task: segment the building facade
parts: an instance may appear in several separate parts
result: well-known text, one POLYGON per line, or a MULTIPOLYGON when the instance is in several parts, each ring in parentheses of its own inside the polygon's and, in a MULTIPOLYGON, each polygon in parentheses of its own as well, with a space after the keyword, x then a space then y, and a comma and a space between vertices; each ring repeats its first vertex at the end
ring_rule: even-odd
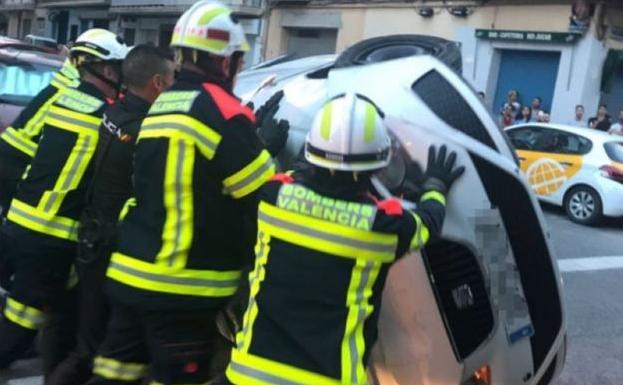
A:
MULTIPOLYGON (((163 47, 168 46, 175 23, 181 14, 197 1, 193 0, 0 0, 0 36, 7 36, 22 39, 28 34, 50 37, 63 44, 74 40, 83 32, 91 28, 104 28, 122 35, 129 44, 151 43, 163 47)), ((229 0, 224 2, 237 12, 252 48, 245 59, 247 64, 254 64, 260 61, 263 48, 263 41, 260 37, 264 30, 264 0, 229 0)))
POLYGON ((22 38, 32 32, 33 24, 35 21, 35 0, 0 0, 0 36, 8 36, 18 38, 22 38))
POLYGON ((372 37, 394 34, 421 34, 438 36, 460 43, 463 60, 463 76, 476 90, 486 92, 486 102, 495 114, 500 110, 508 90, 518 89, 522 104, 529 104, 535 96, 542 98, 545 109, 551 112, 553 121, 564 122, 573 118, 575 104, 584 104, 588 115, 594 114, 600 102, 609 102, 612 116, 623 108, 623 69, 620 52, 623 33, 623 6, 618 1, 594 2, 582 0, 570 1, 457 1, 449 5, 441 1, 342 1, 271 1, 266 40, 266 57, 270 58, 285 54, 309 55, 341 52, 358 41, 372 37))
MULTIPOLYGON (((110 14, 114 19, 114 25, 112 29, 123 35, 128 44, 136 44, 149 42, 161 46, 167 46, 172 34, 175 23, 181 14, 197 1, 189 0, 111 0, 110 14)), ((262 17, 264 9, 264 4, 262 0, 231 0, 224 2, 240 15, 241 21, 252 49, 245 59, 249 64, 258 62, 261 58, 262 44, 262 39, 259 38, 263 30, 263 22, 262 17)))

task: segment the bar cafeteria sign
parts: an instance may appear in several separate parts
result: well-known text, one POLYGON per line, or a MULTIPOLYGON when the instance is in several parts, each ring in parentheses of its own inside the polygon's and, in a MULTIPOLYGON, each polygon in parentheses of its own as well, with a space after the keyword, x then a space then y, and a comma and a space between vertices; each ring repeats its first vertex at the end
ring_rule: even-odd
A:
POLYGON ((583 35, 580 33, 550 32, 528 31, 498 30, 478 29, 476 31, 476 37, 482 39, 499 41, 520 42, 548 43, 563 44, 573 44, 583 35))

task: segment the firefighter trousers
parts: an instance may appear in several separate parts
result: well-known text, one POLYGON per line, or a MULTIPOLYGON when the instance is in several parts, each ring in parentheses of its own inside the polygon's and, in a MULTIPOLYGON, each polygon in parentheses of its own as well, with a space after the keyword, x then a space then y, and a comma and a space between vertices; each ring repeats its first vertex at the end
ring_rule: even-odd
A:
POLYGON ((82 385, 92 377, 93 360, 98 349, 104 338, 110 314, 109 304, 105 291, 106 270, 109 262, 111 247, 103 245, 88 249, 81 244, 78 259, 75 264, 79 279, 78 286, 78 322, 76 346, 63 362, 59 364, 46 381, 46 385, 82 385))
POLYGON ((75 291, 70 289, 68 284, 72 263, 75 257, 75 243, 52 239, 44 235, 21 229, 6 234, 4 239, 5 255, 13 274, 0 325, 0 368, 7 367, 13 362, 23 356, 24 352, 31 346, 39 330, 41 330, 41 351, 44 367, 44 374, 48 375, 58 363, 64 359, 75 343, 75 291))
POLYGON ((217 372, 222 371, 221 364, 214 368, 213 358, 215 351, 221 349, 219 345, 222 340, 218 334, 215 322, 217 310, 146 310, 111 301, 111 314, 106 336, 94 361, 93 370, 94 376, 87 385, 134 384, 139 385, 146 376, 156 383, 166 385, 206 383, 217 372))

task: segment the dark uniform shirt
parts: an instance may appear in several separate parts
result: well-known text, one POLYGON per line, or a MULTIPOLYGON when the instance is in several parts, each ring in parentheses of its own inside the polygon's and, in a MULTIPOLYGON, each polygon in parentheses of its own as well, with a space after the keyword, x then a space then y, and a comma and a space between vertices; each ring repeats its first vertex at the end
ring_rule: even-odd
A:
POLYGON ((63 89, 43 115, 43 127, 36 154, 19 186, 16 196, 12 201, 7 217, 10 227, 25 230, 68 241, 76 241, 80 215, 85 205, 85 195, 92 171, 92 159, 98 142, 98 131, 106 104, 106 97, 93 85, 83 81, 77 88, 68 87, 63 89))
POLYGON ((255 216, 257 202, 254 192, 275 172, 272 160, 255 132, 255 118, 254 113, 220 85, 191 72, 182 70, 175 85, 156 100, 142 124, 135 152, 135 200, 128 201, 128 210, 120 225, 118 246, 107 272, 113 297, 124 302, 152 308, 209 308, 221 305, 237 291, 243 260, 252 252, 240 238, 245 216, 255 216))
POLYGON ((276 384, 366 385, 365 365, 377 335, 376 328, 383 288, 389 267, 397 259, 411 251, 421 248, 431 236, 439 233, 444 216, 445 196, 433 190, 422 195, 417 210, 404 210, 398 200, 378 201, 370 195, 347 194, 324 191, 302 174, 295 174, 293 178, 280 174, 261 189, 258 219, 258 234, 255 269, 250 275, 250 297, 241 332, 238 336, 227 375, 230 381, 239 385, 254 383, 276 384))
POLYGON ((90 192, 88 207, 99 221, 115 224, 125 202, 130 198, 132 191, 133 159, 135 144, 139 134, 140 126, 148 111, 150 106, 149 102, 130 92, 123 98, 117 101, 106 110, 99 132, 100 136, 95 157, 95 173, 90 192))
POLYGON ((17 184, 31 160, 35 154, 43 126, 43 115, 65 87, 74 87, 78 85, 77 74, 68 63, 54 76, 50 84, 43 88, 20 113, 16 119, 0 136, 0 206, 4 214, 15 194, 17 184))

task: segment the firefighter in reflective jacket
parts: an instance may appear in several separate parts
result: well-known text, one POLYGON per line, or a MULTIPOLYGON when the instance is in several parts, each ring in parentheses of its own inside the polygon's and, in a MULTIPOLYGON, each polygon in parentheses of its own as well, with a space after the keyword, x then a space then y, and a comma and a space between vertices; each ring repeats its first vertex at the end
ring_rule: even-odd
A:
POLYGON ((55 73, 50 83, 40 91, 19 115, 16 119, 0 136, 0 199, 1 215, 5 216, 9 205, 15 193, 15 187, 23 174, 26 167, 34 156, 43 126, 42 117, 64 88, 77 86, 79 82, 79 74, 70 61, 66 60, 59 72, 55 73))
POLYGON ((141 127, 135 151, 134 199, 128 201, 120 227, 117 248, 113 254, 107 272, 112 308, 108 331, 94 364, 94 377, 88 384, 139 384, 149 364, 149 374, 155 382, 169 385, 204 383, 209 380, 217 335, 215 319, 217 313, 237 291, 243 264, 253 251, 240 238, 246 215, 254 218, 257 213, 256 190, 275 173, 272 159, 257 135, 254 113, 233 96, 231 89, 244 53, 248 48, 243 29, 226 6, 216 3, 199 1, 183 14, 175 28, 171 43, 182 66, 175 84, 155 101, 141 127))
MULTIPOLYGON (((71 51, 71 60, 80 73, 80 84, 76 87, 66 87, 60 92, 40 118, 42 122, 41 134, 35 155, 26 173, 18 186, 18 191, 10 206, 4 230, 8 245, 7 258, 14 270, 14 277, 0 324, 0 367, 6 367, 19 356, 21 350, 28 346, 46 319, 46 314, 71 306, 67 299, 67 289, 72 264, 75 258, 79 215, 84 207, 84 196, 91 171, 91 162, 98 139, 98 129, 107 99, 117 96, 120 74, 120 65, 128 49, 115 34, 105 30, 95 29, 86 32, 79 37, 71 51)), ((63 351, 54 357, 44 357, 45 371, 49 372, 62 356, 63 351)), ((74 335, 74 329, 64 333, 68 339, 74 335)), ((57 341, 51 349, 64 345, 62 341, 57 341)))
POLYGON ((127 88, 125 95, 106 109, 99 131, 99 138, 95 156, 93 177, 87 192, 87 205, 80 219, 79 244, 76 268, 79 280, 79 301, 77 342, 73 352, 55 370, 46 381, 46 385, 82 385, 91 377, 93 358, 104 337, 109 316, 109 307, 104 288, 109 258, 115 244, 118 216, 127 199, 132 196, 133 154, 141 123, 155 99, 174 83, 175 65, 172 54, 154 46, 145 44, 134 46, 123 62, 122 70, 124 83, 127 88))
POLYGON ((367 383, 365 366, 376 337, 376 324, 381 303, 381 295, 388 269, 396 259, 423 246, 431 237, 439 234, 445 213, 446 193, 463 169, 454 167, 456 155, 452 153, 447 158, 445 145, 436 155, 434 147, 430 149, 427 178, 416 210, 405 210, 397 199, 379 201, 371 192, 369 174, 387 166, 390 159, 390 142, 380 110, 368 99, 359 95, 347 94, 338 96, 327 103, 318 114, 306 142, 305 157, 312 167, 294 175, 278 175, 260 190, 255 269, 249 277, 251 290, 249 302, 227 372, 228 381, 235 384, 363 385, 367 383))

